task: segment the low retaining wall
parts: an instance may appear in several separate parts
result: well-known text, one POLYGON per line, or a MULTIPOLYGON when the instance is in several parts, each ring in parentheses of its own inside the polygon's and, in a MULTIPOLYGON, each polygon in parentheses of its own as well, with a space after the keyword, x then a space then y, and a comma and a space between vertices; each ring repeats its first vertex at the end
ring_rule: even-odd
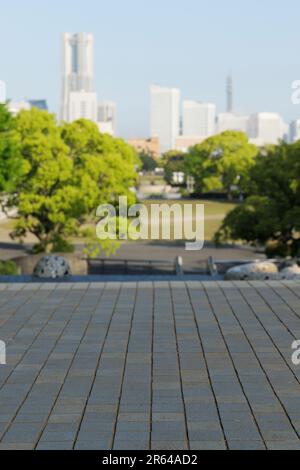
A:
POLYGON ((124 282, 128 283, 129 282, 172 282, 207 281, 222 281, 224 276, 212 276, 196 275, 172 276, 164 275, 160 276, 154 275, 100 275, 74 276, 70 276, 59 279, 41 279, 31 276, 19 275, 21 276, 0 276, 0 284, 6 284, 10 283, 14 284, 25 283, 35 283, 44 284, 53 283, 57 284, 76 283, 83 283, 124 282))
MULTIPOLYGON (((62 256, 69 264, 71 269, 72 275, 77 276, 83 276, 88 275, 88 265, 87 260, 81 258, 77 255, 73 254, 61 253, 63 254, 54 253, 50 255, 62 256)), ((33 273, 35 267, 39 260, 47 255, 44 254, 39 254, 37 255, 32 255, 20 257, 16 258, 12 260, 16 263, 19 269, 20 274, 24 276, 31 276, 33 273)))

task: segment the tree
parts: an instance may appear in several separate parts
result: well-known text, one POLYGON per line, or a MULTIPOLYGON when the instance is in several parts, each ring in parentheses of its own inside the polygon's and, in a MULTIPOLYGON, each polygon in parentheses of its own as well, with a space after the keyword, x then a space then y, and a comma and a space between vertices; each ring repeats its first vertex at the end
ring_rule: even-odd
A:
POLYGON ((248 138, 243 132, 233 131, 227 131, 218 135, 209 138, 203 142, 191 148, 189 152, 186 156, 185 163, 186 174, 195 178, 196 192, 200 193, 214 191, 225 192, 230 199, 233 194, 247 191, 249 183, 249 171, 255 163, 255 158, 257 154, 257 147, 249 143, 248 138))
POLYGON ((137 177, 136 169, 140 163, 138 156, 135 150, 121 139, 114 138, 107 134, 100 134, 95 123, 82 119, 70 124, 63 125, 61 129, 61 137, 69 149, 69 153, 76 168, 76 184, 81 187, 86 191, 89 186, 89 195, 88 204, 93 211, 98 204, 112 203, 117 204, 120 195, 128 197, 129 204, 135 203, 135 195, 131 190, 135 185, 137 177))
POLYGON ((152 156, 152 154, 145 151, 143 151, 139 153, 139 156, 141 161, 142 167, 141 166, 142 171, 149 172, 153 172, 157 168, 158 164, 157 160, 152 156))
POLYGON ((18 207, 19 220, 12 236, 22 238, 29 232, 35 235, 39 242, 36 248, 39 251, 55 251, 63 245, 67 246, 66 237, 80 234, 80 227, 94 216, 98 205, 108 203, 117 203, 118 195, 127 195, 132 202, 135 197, 129 188, 134 186, 136 176, 135 167, 137 156, 133 149, 121 140, 100 133, 96 125, 83 119, 70 124, 57 125, 55 116, 43 111, 33 109, 29 111, 21 111, 16 118, 16 130, 19 136, 22 159, 25 163, 26 171, 19 183, 16 194, 12 195, 10 203, 18 207))
POLYGON ((15 130, 15 120, 8 110, 6 105, 0 103, 0 192, 4 198, 6 194, 15 190, 17 186, 19 178, 22 172, 22 165, 21 156, 19 151, 18 140, 15 130))
POLYGON ((168 183, 171 184, 173 183, 173 173, 178 172, 184 172, 185 168, 184 161, 185 163, 185 155, 183 152, 177 151, 169 151, 163 155, 162 161, 162 165, 165 171, 165 178, 168 183))
POLYGON ((267 154, 260 154, 255 165, 249 174, 252 181, 251 196, 242 204, 229 213, 225 219, 221 228, 216 236, 216 241, 229 240, 241 240, 255 244, 265 244, 267 255, 295 256, 300 254, 300 142, 290 145, 284 143, 267 149, 267 154))

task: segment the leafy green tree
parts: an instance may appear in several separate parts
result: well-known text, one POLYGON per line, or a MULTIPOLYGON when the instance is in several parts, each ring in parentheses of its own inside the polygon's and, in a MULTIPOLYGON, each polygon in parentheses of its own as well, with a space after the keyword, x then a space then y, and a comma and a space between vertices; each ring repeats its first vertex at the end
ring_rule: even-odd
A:
POLYGON ((96 125, 86 120, 80 120, 70 124, 57 125, 55 116, 43 111, 33 109, 29 111, 21 111, 16 118, 16 130, 19 136, 21 153, 26 171, 19 183, 17 192, 11 198, 10 203, 18 207, 19 218, 13 237, 23 238, 28 232, 34 234, 38 240, 37 251, 53 251, 62 246, 69 251, 66 240, 68 236, 80 235, 80 227, 94 219, 97 207, 101 204, 110 203, 117 204, 119 195, 127 195, 130 203, 134 201, 134 195, 129 188, 134 186, 136 177, 135 166, 138 161, 135 151, 123 141, 100 133, 96 125))
POLYGON ((142 171, 148 172, 152 172, 158 167, 158 163, 156 159, 150 153, 143 151, 142 151, 139 155, 141 162, 141 167, 142 171))
POLYGON ((248 138, 243 132, 233 131, 227 131, 218 135, 209 138, 203 142, 191 148, 189 152, 186 156, 185 163, 186 174, 194 177, 196 192, 199 193, 215 191, 225 192, 230 199, 234 194, 238 194, 248 190, 249 182, 249 172, 251 168, 255 163, 255 158, 257 155, 257 147, 249 143, 248 138))
POLYGON ((168 183, 171 184, 173 183, 173 173, 178 172, 184 172, 185 170, 185 155, 183 152, 171 150, 163 155, 162 161, 161 163, 165 171, 165 178, 168 183))
POLYGON ((258 158, 255 166, 251 170, 250 175, 252 182, 251 196, 242 204, 229 213, 225 219, 221 228, 216 236, 216 241, 229 240, 241 240, 256 244, 264 244, 268 255, 295 256, 300 254, 300 142, 290 145, 283 143, 277 146, 271 147, 267 150, 267 154, 261 154, 258 158))
POLYGON ((62 139, 69 149, 69 154, 75 165, 76 171, 75 176, 77 185, 85 191, 88 191, 87 209, 91 208, 93 210, 100 204, 110 203, 117 204, 120 195, 128 197, 128 203, 131 204, 135 202, 135 195, 130 189, 135 186, 137 176, 136 169, 140 163, 138 156, 135 150, 121 139, 114 138, 107 134, 100 134, 95 123, 82 119, 70 124, 65 124, 61 129, 61 135, 62 139))
POLYGON ((4 104, 0 104, 0 193, 5 194, 15 190, 20 176, 22 172, 22 163, 18 145, 18 139, 15 130, 15 120, 4 104))

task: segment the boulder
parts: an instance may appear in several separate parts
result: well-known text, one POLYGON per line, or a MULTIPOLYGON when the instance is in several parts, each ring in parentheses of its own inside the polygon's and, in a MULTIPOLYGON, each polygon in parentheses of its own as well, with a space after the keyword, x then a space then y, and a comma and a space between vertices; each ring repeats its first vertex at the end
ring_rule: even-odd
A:
POLYGON ((61 256, 49 255, 50 256, 45 256, 41 258, 35 266, 33 274, 35 277, 53 279, 66 277, 71 275, 71 271, 69 263, 61 256))
POLYGON ((266 280, 270 279, 270 275, 278 273, 278 269, 276 264, 266 261, 262 262, 254 263, 249 264, 241 265, 234 267, 228 270, 225 275, 225 280, 252 280, 256 278, 260 280, 264 279, 266 280))
POLYGON ((243 280, 252 281, 281 281, 285 280, 290 281, 299 281, 300 279, 300 275, 292 274, 283 274, 280 272, 276 273, 250 273, 246 279, 243 280))
POLYGON ((300 275, 300 268, 297 263, 293 265, 289 266, 281 270, 281 274, 286 275, 300 275))

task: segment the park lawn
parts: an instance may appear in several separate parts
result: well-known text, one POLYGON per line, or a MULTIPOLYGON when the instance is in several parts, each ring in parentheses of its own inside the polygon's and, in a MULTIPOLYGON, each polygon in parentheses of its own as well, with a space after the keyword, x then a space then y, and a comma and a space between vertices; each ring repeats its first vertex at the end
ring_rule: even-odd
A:
MULTIPOLYGON (((166 205, 178 204, 182 206, 185 204, 193 204, 194 207, 197 204, 204 204, 205 208, 205 241, 211 241, 216 233, 220 227, 224 218, 228 212, 232 210, 237 204, 226 202, 215 201, 197 200, 177 200, 171 201, 159 199, 157 200, 151 200, 143 201, 143 204, 149 209, 151 204, 168 204, 166 205)), ((83 242, 86 240, 82 238, 73 237, 69 240, 74 243, 83 242)), ((85 228, 90 228, 95 229, 96 222, 85 225, 85 228)), ((173 238, 171 235, 171 241, 173 238)))
POLYGON ((221 220, 210 220, 205 222, 205 240, 208 241, 212 241, 214 237, 214 236, 221 226, 222 222, 221 220))
POLYGON ((235 203, 218 201, 196 200, 192 199, 190 200, 158 200, 144 201, 144 204, 148 207, 152 204, 168 204, 166 205, 178 204, 182 206, 185 204, 192 204, 194 207, 197 204, 204 204, 205 208, 205 241, 211 241, 216 233, 220 227, 226 215, 237 206, 235 203))
MULTIPOLYGON (((181 205, 189 203, 194 205, 199 204, 204 204, 205 208, 205 240, 210 241, 213 239, 214 235, 220 227, 225 216, 230 211, 236 206, 234 203, 215 201, 197 200, 178 200, 174 201, 160 200, 148 200, 143 203, 148 207, 152 204, 166 204, 170 205, 175 203, 181 205)), ((11 232, 16 221, 14 220, 7 220, 3 221, 0 221, 0 238, 2 241, 6 241, 10 240, 9 233, 11 232)), ((88 241, 83 238, 74 237, 70 237, 69 241, 72 243, 84 243, 88 241)), ((96 229, 96 225, 97 221, 95 219, 95 222, 87 224, 83 227, 88 228, 96 229)), ((26 241, 33 241, 33 236, 26 237, 26 241)))
POLYGON ((187 200, 188 199, 180 200, 164 200, 160 199, 160 200, 151 199, 143 202, 147 207, 151 204, 169 204, 167 205, 176 204, 182 205, 187 204, 193 204, 194 207, 197 204, 204 204, 205 208, 205 215, 210 217, 211 216, 221 216, 225 217, 227 214, 229 212, 236 207, 236 203, 217 201, 197 200, 193 199, 187 200))

